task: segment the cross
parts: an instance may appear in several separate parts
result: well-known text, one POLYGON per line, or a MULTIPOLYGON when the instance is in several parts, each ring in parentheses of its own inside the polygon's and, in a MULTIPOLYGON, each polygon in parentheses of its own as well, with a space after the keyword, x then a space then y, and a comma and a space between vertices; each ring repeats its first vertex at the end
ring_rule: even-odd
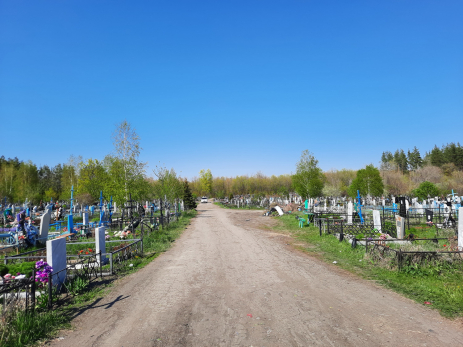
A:
POLYGON ((362 208, 361 197, 358 189, 357 191, 358 195, 357 194, 358 204, 359 211, 358 212, 361 222, 361 224, 364 224, 364 220, 362 215, 361 206, 362 208))

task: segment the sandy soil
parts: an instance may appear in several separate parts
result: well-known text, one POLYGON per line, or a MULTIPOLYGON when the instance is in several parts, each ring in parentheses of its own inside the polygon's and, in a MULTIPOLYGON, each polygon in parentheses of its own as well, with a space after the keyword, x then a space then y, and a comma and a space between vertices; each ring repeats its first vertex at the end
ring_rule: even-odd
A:
POLYGON ((463 346, 463 328, 460 323, 442 318, 439 314, 388 290, 344 272, 332 264, 326 264, 294 249, 286 236, 260 229, 275 222, 271 217, 261 217, 262 211, 239 211, 222 209, 210 203, 198 206, 199 215, 172 248, 141 270, 121 280, 108 296, 95 302, 72 322, 76 330, 62 333, 62 338, 49 342, 53 346, 298 346, 463 346))

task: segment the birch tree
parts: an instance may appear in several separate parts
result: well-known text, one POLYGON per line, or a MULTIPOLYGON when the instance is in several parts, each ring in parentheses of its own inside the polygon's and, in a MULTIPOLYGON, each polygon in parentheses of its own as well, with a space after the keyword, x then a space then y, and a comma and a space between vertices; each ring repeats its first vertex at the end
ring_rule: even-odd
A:
POLYGON ((116 162, 120 165, 122 177, 124 195, 126 200, 129 198, 129 193, 133 193, 132 190, 137 190, 136 188, 137 184, 144 180, 146 163, 141 162, 139 159, 140 153, 142 149, 140 146, 140 139, 134 128, 125 119, 121 123, 116 125, 116 128, 113 134, 113 143, 115 151, 115 156, 118 160, 116 162))

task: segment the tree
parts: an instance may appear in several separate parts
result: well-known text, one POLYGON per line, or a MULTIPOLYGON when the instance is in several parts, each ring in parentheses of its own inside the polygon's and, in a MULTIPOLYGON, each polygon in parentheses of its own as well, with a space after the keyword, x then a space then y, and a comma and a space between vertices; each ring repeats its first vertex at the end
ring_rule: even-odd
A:
POLYGON ((435 146, 429 154, 428 154, 431 165, 435 166, 440 167, 445 163, 445 159, 442 151, 435 145, 435 146))
POLYGON ((384 186, 379 170, 371 164, 365 167, 365 169, 358 170, 356 177, 353 181, 348 190, 348 192, 351 197, 355 197, 357 194, 357 189, 362 196, 370 195, 371 196, 381 196, 384 190, 384 186))
POLYGON ((140 144, 140 139, 135 130, 125 119, 120 124, 116 124, 116 128, 113 134, 113 143, 115 150, 115 157, 118 159, 117 164, 122 171, 122 186, 124 191, 125 199, 128 200, 129 192, 134 195, 137 183, 141 183, 140 178, 144 178, 146 163, 140 162, 139 159, 141 149, 140 144))
POLYGON ((201 187, 202 194, 208 195, 207 194, 212 194, 212 189, 213 179, 212 174, 210 169, 205 170, 203 169, 199 171, 201 187))
POLYGON ((430 182, 426 181, 425 181, 420 184, 418 188, 412 191, 412 195, 413 195, 423 200, 423 199, 427 199, 429 197, 433 197, 438 196, 440 192, 436 185, 430 182))
POLYGON ((197 206, 197 204, 193 195, 189 187, 188 181, 186 180, 184 181, 183 182, 183 195, 184 207, 187 209, 195 209, 197 206))
POLYGON ((394 162, 396 163, 398 170, 404 173, 408 171, 408 162, 407 157, 404 151, 401 149, 402 150, 397 150, 394 154, 394 162))
POLYGON ((61 188, 62 190, 59 196, 60 199, 69 199, 71 196, 71 188, 74 187, 74 191, 76 192, 78 188, 78 179, 80 167, 80 163, 82 162, 82 156, 77 156, 71 155, 68 160, 67 164, 63 165, 63 168, 61 176, 61 188))
POLYGON ((416 146, 415 146, 412 152, 408 151, 408 162, 411 170, 415 171, 421 167, 422 167, 423 163, 420 153, 416 146))
POLYGON ((387 171, 392 170, 396 167, 395 163, 394 162, 394 157, 392 153, 388 151, 384 152, 383 151, 381 158, 381 170, 387 171))
POLYGON ((322 171, 318 166, 318 162, 315 158, 308 150, 304 150, 301 155, 300 161, 296 164, 296 174, 292 176, 292 181, 294 189, 301 197, 305 198, 321 196, 324 185, 324 177, 322 171))
POLYGON ((154 185, 155 196, 162 199, 167 199, 167 201, 174 202, 174 200, 179 198, 183 198, 184 192, 184 187, 177 176, 175 171, 172 167, 171 171, 164 167, 159 167, 157 165, 153 172, 157 178, 157 180, 154 185))
MULTIPOLYGON (((80 173, 78 181, 79 191, 79 195, 86 193, 88 193, 93 201, 97 201, 100 195, 100 191, 104 190, 105 185, 108 179, 106 171, 102 163, 96 159, 88 159, 87 162, 82 162, 80 165, 80 173)), ((87 196, 85 200, 89 200, 87 196)))

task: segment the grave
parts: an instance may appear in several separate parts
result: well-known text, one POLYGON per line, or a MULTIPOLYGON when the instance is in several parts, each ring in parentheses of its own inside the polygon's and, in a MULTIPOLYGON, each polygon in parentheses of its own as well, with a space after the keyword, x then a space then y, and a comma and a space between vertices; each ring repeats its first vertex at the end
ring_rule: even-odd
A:
POLYGON ((396 224, 397 232, 397 238, 400 239, 404 239, 405 235, 405 218, 398 215, 395 215, 396 224))
POLYGON ((39 239, 41 240, 41 244, 46 242, 48 238, 49 226, 51 218, 51 214, 50 210, 46 210, 44 214, 41 217, 39 235, 39 239))
POLYGON ((52 279, 53 285, 57 285, 59 287, 64 281, 66 277, 66 271, 62 271, 60 270, 66 269, 66 238, 58 238, 56 239, 46 241, 47 257, 47 262, 53 269, 53 273, 60 271, 62 272, 58 274, 53 275, 52 279))
POLYGON ((374 228, 381 232, 381 220, 380 211, 378 210, 373 210, 373 214, 374 228))
POLYGON ((102 226, 101 227, 95 228, 95 237, 96 253, 98 254, 97 258, 99 264, 100 262, 104 265, 107 261, 105 253, 106 253, 105 246, 105 231, 106 227, 102 226), (99 253, 101 250, 101 260, 99 254, 99 253))
POLYGON ((463 251, 463 207, 459 207, 458 214, 458 249, 459 251, 463 251))
POLYGON ((82 215, 83 219, 83 225, 89 225, 89 219, 88 212, 84 212, 82 215))
POLYGON ((353 203, 351 202, 348 203, 347 214, 348 220, 348 224, 352 224, 353 210, 353 203))

